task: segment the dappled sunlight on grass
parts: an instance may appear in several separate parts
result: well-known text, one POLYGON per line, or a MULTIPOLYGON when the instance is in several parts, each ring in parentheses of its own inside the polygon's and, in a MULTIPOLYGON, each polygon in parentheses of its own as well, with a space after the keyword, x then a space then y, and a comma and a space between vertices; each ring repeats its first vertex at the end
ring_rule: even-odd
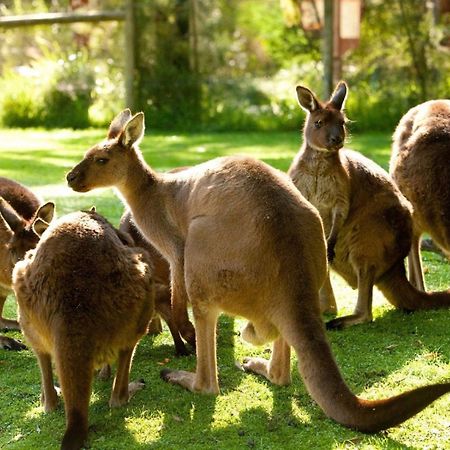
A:
MULTIPOLYGON (((194 371, 196 366, 195 355, 179 358, 174 357, 172 339, 165 324, 163 334, 143 337, 137 348, 130 376, 131 380, 143 377, 147 387, 135 395, 125 407, 111 410, 108 405, 112 382, 95 380, 89 410, 89 448, 94 450, 115 449, 228 449, 255 448, 291 450, 301 448, 345 449, 349 448, 391 450, 426 447, 429 442, 440 444, 450 441, 450 396, 445 397, 412 420, 384 433, 371 436, 341 427, 326 417, 309 395, 298 373, 296 353, 291 356, 292 385, 288 387, 273 386, 264 378, 240 371, 234 364, 248 356, 270 358, 270 344, 256 347, 244 342, 238 333, 247 321, 222 315, 219 320, 217 354, 221 394, 217 396, 195 394, 161 381, 159 371, 164 367, 194 371)), ((450 349, 448 338, 448 311, 427 311, 408 314, 396 309, 375 288, 373 306, 374 322, 327 333, 340 369, 353 392, 365 398, 382 398, 419 385, 445 380, 450 370, 450 349)), ((106 130, 75 130, 0 130, 0 176, 10 177, 29 186, 46 200, 56 202, 57 216, 94 206, 117 226, 124 206, 112 189, 99 189, 83 194, 68 189, 65 179, 66 172, 81 159, 85 151, 105 137, 106 130)), ((0 352, 0 387, 2 401, 0 419, 0 448, 27 450, 58 447, 66 426, 62 402, 55 413, 45 414, 39 404, 40 388, 39 370, 34 353, 29 349, 22 352, 0 352)), ((155 170, 167 170, 175 167, 196 164, 221 155, 244 154, 260 158, 282 171, 288 168, 301 142, 300 132, 164 134, 155 132, 149 127, 142 144, 145 159, 155 170)), ((371 133, 353 137, 347 147, 361 151, 387 168, 390 150, 390 135, 371 133)), ((426 280, 430 289, 447 289, 450 283, 450 266, 441 256, 425 253, 426 280)), ((357 301, 357 291, 350 288, 342 278, 332 272, 332 282, 340 315, 352 313, 357 301)), ((6 302, 5 317, 15 317, 17 307, 11 294, 6 302)), ((4 332, 8 336, 22 338, 19 332, 4 332)))
POLYGON ((144 444, 148 445, 156 441, 160 438, 164 428, 164 424, 166 421, 166 417, 163 411, 154 411, 150 416, 147 412, 143 412, 140 416, 131 419, 125 418, 125 429, 131 434, 138 444, 144 444))

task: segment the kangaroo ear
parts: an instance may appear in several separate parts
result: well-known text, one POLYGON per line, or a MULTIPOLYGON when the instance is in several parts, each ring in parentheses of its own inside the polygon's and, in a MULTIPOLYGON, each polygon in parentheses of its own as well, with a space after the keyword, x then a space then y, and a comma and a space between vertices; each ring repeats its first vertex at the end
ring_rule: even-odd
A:
POLYGON ((124 126, 132 116, 130 109, 127 108, 119 113, 112 121, 109 128, 107 135, 107 139, 112 139, 116 138, 120 134, 123 129, 124 126))
POLYGON ((317 99, 314 93, 307 88, 302 86, 297 86, 296 89, 298 102, 301 108, 308 112, 313 112, 320 108, 320 103, 317 99))
POLYGON ((133 144, 137 143, 138 144, 143 137, 145 128, 144 121, 144 114, 145 113, 141 112, 134 115, 125 125, 121 134, 119 138, 119 142, 125 147, 130 148, 133 144))
POLYGON ((5 222, 8 226, 12 232, 16 232, 20 227, 24 225, 24 220, 19 216, 11 205, 7 201, 0 197, 0 212, 5 222))
POLYGON ((330 101, 336 109, 341 110, 345 107, 346 97, 347 99, 348 89, 347 85, 344 81, 340 81, 337 85, 333 93, 330 98, 330 101))
POLYGON ((9 237, 5 239, 1 238, 2 241, 8 241, 8 240, 11 236, 12 238, 13 232, 11 228, 5 218, 4 218, 2 213, 0 209, 0 236, 4 236, 6 235, 9 237))
POLYGON ((49 226, 49 223, 46 222, 39 217, 35 219, 32 225, 32 228, 35 233, 40 237, 49 226))
POLYGON ((52 220, 54 216, 55 206, 56 205, 52 202, 48 202, 41 206, 40 206, 35 215, 35 220, 39 218, 46 222, 48 225, 52 220))

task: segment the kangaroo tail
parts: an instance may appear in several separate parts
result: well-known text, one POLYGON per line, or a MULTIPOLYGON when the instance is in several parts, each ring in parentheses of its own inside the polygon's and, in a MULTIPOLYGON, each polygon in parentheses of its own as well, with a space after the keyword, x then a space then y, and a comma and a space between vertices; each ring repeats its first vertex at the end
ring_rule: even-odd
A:
POLYGON ((62 392, 64 399, 66 419, 66 430, 61 445, 61 449, 68 450, 77 450, 82 448, 85 443, 88 433, 88 408, 91 391, 93 374, 93 366, 88 355, 78 357, 78 361, 74 356, 79 352, 74 352, 73 356, 69 354, 56 355, 55 361, 57 374, 60 381, 62 392))
POLYGON ((403 261, 399 261, 390 269, 385 273, 377 283, 377 286, 388 300, 391 303, 398 308, 412 310, 435 309, 450 308, 450 290, 439 292, 424 292, 416 289, 407 279, 403 261))
MULTIPOLYGON (((331 351, 320 315, 311 305, 305 305, 305 292, 301 301, 304 305, 304 310, 294 314, 282 317, 277 325, 281 333, 288 343, 295 348, 298 358, 298 367, 307 389, 310 394, 328 416, 344 426, 368 433, 374 433, 399 424, 416 414, 442 395, 450 391, 450 383, 435 384, 415 389, 387 399, 373 401, 360 399, 352 393, 346 384, 338 368, 331 351)), ((318 299, 310 299, 318 303, 318 299)))

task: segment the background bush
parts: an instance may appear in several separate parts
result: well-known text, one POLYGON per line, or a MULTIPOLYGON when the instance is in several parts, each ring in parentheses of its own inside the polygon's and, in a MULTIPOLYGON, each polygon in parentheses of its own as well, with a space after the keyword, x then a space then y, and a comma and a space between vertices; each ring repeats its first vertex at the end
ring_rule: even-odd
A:
MULTIPOLYGON (((152 128, 188 131, 209 130, 277 130, 298 128, 303 117, 297 106, 295 86, 302 83, 322 96, 321 35, 306 33, 299 24, 298 1, 288 0, 152 0, 152 2, 135 1, 139 43, 136 47, 138 108, 145 112, 148 123, 152 128)), ((0 121, 5 126, 85 127, 105 125, 124 104, 123 73, 123 23, 105 22, 97 24, 57 25, 4 30, 4 45, 0 47, 0 121)), ((412 106, 432 98, 447 97, 450 90, 450 68, 448 28, 450 13, 436 21, 429 6, 434 3, 417 0, 386 2, 365 0, 359 47, 344 54, 342 76, 351 85, 347 109, 355 130, 393 130, 400 117, 412 106)), ((0 4, 2 14, 67 10, 68 2, 61 0, 3 0, 0 4)), ((89 0, 88 9, 118 9, 123 7, 123 0, 89 0)))

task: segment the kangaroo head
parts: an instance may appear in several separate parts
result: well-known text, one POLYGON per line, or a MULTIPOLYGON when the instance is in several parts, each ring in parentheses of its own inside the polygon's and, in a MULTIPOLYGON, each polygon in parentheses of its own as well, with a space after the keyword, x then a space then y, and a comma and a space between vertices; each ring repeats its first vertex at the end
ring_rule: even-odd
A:
POLYGON ((110 125, 106 139, 88 150, 82 161, 78 164, 67 174, 66 178, 70 187, 76 191, 81 192, 86 192, 98 187, 106 187, 117 186, 125 182, 128 172, 128 166, 131 158, 136 158, 136 153, 133 146, 138 144, 144 135, 144 115, 142 112, 132 115, 129 109, 125 109, 114 118, 110 125))
POLYGON ((301 86, 297 86, 296 90, 299 104, 307 113, 304 129, 304 138, 308 146, 318 151, 327 152, 335 152, 342 148, 345 140, 346 134, 345 122, 346 118, 343 111, 348 91, 346 83, 341 80, 336 87, 328 102, 324 103, 320 102, 312 91, 305 87, 301 86))
POLYGON ((4 199, 0 198, 0 236, 2 260, 0 263, 3 268, 11 268, 19 260, 23 258, 26 252, 36 246, 42 233, 47 229, 54 215, 54 204, 51 202, 46 203, 37 210, 31 220, 28 221, 22 218, 4 199))

